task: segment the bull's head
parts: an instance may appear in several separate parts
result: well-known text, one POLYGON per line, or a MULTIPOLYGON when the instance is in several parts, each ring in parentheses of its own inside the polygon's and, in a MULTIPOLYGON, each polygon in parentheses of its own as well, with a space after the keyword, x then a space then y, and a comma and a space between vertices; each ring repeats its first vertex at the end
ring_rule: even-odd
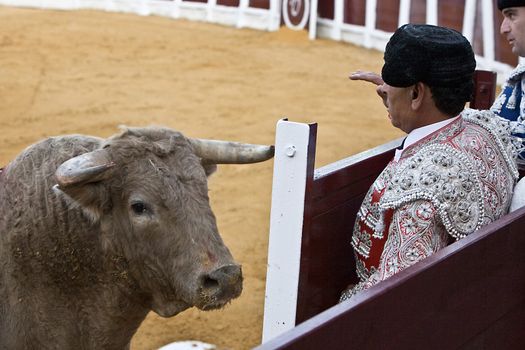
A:
POLYGON ((97 150, 77 156, 63 163, 56 172, 58 187, 83 209, 100 228, 106 254, 122 260, 121 278, 130 280, 125 282, 139 290, 148 306, 163 317, 172 316, 193 305, 203 310, 218 308, 239 295, 242 289, 242 269, 234 260, 218 233, 216 221, 209 204, 207 178, 219 163, 251 163, 265 160, 273 157, 273 147, 250 145, 219 141, 189 139, 172 130, 155 128, 128 129, 120 135, 110 138, 97 150))

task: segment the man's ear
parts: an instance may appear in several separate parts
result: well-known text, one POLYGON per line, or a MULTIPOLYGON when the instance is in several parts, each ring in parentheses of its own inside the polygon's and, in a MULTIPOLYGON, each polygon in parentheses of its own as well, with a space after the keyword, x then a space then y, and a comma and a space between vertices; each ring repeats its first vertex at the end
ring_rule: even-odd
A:
POLYGON ((412 86, 412 102, 411 100, 412 109, 417 110, 420 108, 427 94, 426 85, 421 82, 419 82, 412 86))

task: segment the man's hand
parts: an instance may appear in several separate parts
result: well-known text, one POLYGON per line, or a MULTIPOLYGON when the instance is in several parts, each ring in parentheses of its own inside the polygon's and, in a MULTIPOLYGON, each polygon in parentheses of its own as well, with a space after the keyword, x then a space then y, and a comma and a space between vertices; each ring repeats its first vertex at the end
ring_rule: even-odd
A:
POLYGON ((384 83, 384 82, 380 75, 376 73, 372 72, 362 71, 357 71, 348 76, 352 80, 356 80, 365 81, 376 85, 376 92, 378 96, 382 98, 384 106, 387 106, 386 100, 387 98, 386 94, 382 88, 384 83))
POLYGON ((359 80, 368 82, 372 83, 376 85, 380 85, 384 84, 384 82, 380 75, 374 72, 358 71, 357 71, 353 73, 348 77, 352 80, 359 80))

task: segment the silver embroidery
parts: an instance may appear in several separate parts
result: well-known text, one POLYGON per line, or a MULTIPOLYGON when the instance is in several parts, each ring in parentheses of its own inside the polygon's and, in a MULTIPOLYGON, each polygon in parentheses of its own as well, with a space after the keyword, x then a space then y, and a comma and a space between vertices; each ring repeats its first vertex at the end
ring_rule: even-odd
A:
POLYGON ((361 282, 352 289, 343 293, 342 300, 385 279, 444 247, 448 244, 447 234, 458 239, 499 218, 507 212, 518 173, 515 161, 520 145, 516 138, 510 135, 511 124, 488 111, 466 110, 458 121, 450 124, 439 132, 406 149, 398 163, 390 163, 378 178, 365 197, 354 228, 353 244, 357 265, 357 273, 361 282), (368 258, 373 248, 370 234, 362 230, 361 224, 368 226, 367 231, 372 232, 374 237, 382 238, 385 233, 378 234, 379 228, 385 230, 383 220, 386 209, 395 209, 378 266, 367 266, 364 259, 368 258), (372 202, 373 188, 382 189, 386 185, 385 191, 377 204, 372 202))
POLYGON ((480 228, 487 220, 492 221, 500 217, 507 208, 514 183, 518 176, 515 160, 516 148, 511 137, 508 123, 501 123, 491 112, 485 111, 466 110, 463 115, 464 122, 470 123, 453 144, 430 143, 420 148, 414 158, 418 160, 409 159, 399 170, 400 180, 387 189, 380 202, 380 207, 385 210, 397 208, 404 204, 421 199, 426 200, 434 204, 446 229, 454 238, 459 239, 480 228), (487 140, 473 125, 481 127, 491 135, 491 140, 487 140), (495 184, 501 184, 498 189, 493 188, 495 184), (501 165, 499 154, 505 163, 501 165))

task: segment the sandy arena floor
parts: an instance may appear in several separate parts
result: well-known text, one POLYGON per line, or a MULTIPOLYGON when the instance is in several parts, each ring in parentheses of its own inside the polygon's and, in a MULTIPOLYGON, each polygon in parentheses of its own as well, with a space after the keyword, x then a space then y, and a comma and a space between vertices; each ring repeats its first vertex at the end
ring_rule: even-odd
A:
MULTIPOLYGON (((161 18, 98 12, 61 12, 0 7, 0 165, 8 162, 25 147, 44 137, 60 134, 81 133, 106 137, 117 132, 117 125, 165 125, 181 131, 188 136, 273 144, 276 120, 287 116, 291 121, 319 122, 317 167, 398 137, 402 134, 390 126, 384 109, 371 86, 347 80, 348 73, 357 69, 378 70, 382 63, 382 54, 341 43, 323 40, 309 41, 306 32, 293 32, 285 29, 271 33, 161 18)), ((216 344, 222 349, 248 349, 260 343, 262 324, 273 161, 247 166, 221 166, 211 180, 211 198, 221 234, 237 260, 242 264, 245 278, 243 295, 223 310, 206 313, 192 309, 170 319, 164 319, 151 312, 132 341, 132 350, 155 349, 172 341, 194 339, 216 344)))

